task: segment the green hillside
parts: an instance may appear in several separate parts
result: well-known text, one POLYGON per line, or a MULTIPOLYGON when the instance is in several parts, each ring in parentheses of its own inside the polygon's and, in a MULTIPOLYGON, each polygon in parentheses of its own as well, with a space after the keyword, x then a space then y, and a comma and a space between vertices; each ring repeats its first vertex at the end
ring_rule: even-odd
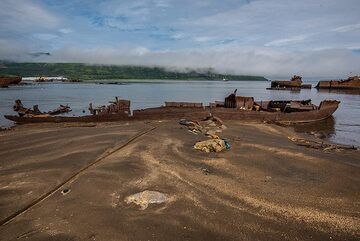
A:
POLYGON ((188 72, 183 72, 169 71, 164 68, 158 67, 130 66, 108 65, 93 65, 77 63, 18 63, 0 62, 0 75, 17 75, 25 77, 28 76, 63 76, 73 80, 84 80, 107 79, 157 79, 164 80, 168 79, 179 80, 221 80, 224 78, 228 80, 247 80, 262 81, 267 80, 263 77, 259 76, 235 75, 216 73, 211 69, 201 70, 197 71, 193 70, 189 70, 188 72))

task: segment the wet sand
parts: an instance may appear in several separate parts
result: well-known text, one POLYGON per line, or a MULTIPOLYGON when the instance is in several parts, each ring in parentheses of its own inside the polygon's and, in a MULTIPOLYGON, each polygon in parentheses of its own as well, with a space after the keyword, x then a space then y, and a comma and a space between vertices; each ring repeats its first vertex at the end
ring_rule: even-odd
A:
POLYGON ((360 233, 360 152, 351 150, 326 152, 295 145, 287 137, 300 136, 289 128, 272 125, 225 122, 228 128, 220 135, 230 141, 232 149, 218 153, 206 153, 193 149, 194 142, 207 139, 202 134, 195 135, 174 121, 153 122, 105 123, 95 125, 59 124, 23 125, 0 133, 0 218, 4 223, 0 227, 0 240, 199 240, 359 240, 360 233), (125 202, 126 197, 145 190, 157 191, 165 194, 169 198, 164 204, 150 204, 144 211, 136 204, 125 202), (68 193, 62 193, 66 188, 68 193))

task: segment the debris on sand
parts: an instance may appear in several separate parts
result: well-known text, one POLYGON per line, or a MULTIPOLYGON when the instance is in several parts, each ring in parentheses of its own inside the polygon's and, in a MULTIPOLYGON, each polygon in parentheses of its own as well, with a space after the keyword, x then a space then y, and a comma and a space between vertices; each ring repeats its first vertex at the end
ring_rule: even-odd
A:
POLYGON ((217 127, 223 128, 221 129, 226 129, 226 126, 225 126, 223 121, 219 118, 215 116, 211 116, 207 117, 204 121, 210 126, 217 127))
POLYGON ((194 148, 205 152, 207 153, 212 152, 220 152, 226 149, 226 147, 225 140, 221 139, 208 139, 210 140, 200 141, 196 143, 195 142, 194 148))
POLYGON ((148 206, 150 204, 158 204, 166 202, 168 200, 168 196, 167 195, 160 192, 154 191, 144 190, 146 191, 141 192, 128 196, 125 200, 125 201, 127 204, 134 203, 137 205, 139 205, 141 210, 145 210, 148 206))
POLYGON ((10 127, 6 127, 0 126, 0 132, 3 131, 7 131, 12 129, 10 127))
POLYGON ((324 151, 333 151, 352 150, 356 150, 358 149, 354 146, 341 145, 335 144, 325 143, 321 141, 308 140, 303 138, 288 137, 289 139, 297 145, 302 146, 304 146, 308 148, 318 149, 324 151))
POLYGON ((208 175, 212 173, 207 167, 201 167, 201 171, 202 171, 204 175, 208 175))
POLYGON ((195 121, 184 119, 180 119, 179 124, 182 125, 186 126, 190 132, 195 133, 193 134, 201 133, 203 129, 202 125, 197 121, 195 121))
POLYGON ((189 131, 195 134, 201 133, 210 138, 209 140, 201 141, 195 143, 194 148, 208 153, 211 152, 219 152, 226 149, 230 149, 230 143, 225 139, 220 138, 219 135, 222 131, 227 128, 221 119, 217 117, 213 116, 209 116, 201 121, 197 121, 182 119, 178 123, 187 127, 189 131))
POLYGON ((178 123, 187 127, 189 131, 195 134, 200 133, 207 135, 214 135, 217 133, 221 133, 226 127, 223 122, 220 118, 214 116, 210 116, 201 121, 182 119, 178 123))
POLYGON ((270 182, 272 178, 271 176, 265 176, 264 182, 270 182))

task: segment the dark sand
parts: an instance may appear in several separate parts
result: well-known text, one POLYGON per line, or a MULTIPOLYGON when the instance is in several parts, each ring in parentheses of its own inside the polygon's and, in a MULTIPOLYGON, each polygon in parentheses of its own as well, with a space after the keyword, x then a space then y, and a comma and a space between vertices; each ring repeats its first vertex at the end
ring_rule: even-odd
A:
POLYGON ((195 142, 207 138, 192 133, 175 122, 159 122, 103 123, 95 127, 59 124, 26 125, 17 127, 13 130, 0 132, 0 220, 4 220, 33 202, 41 196, 49 192, 84 167, 98 159, 97 163, 81 173, 58 190, 0 227, 0 240, 360 240, 360 151, 326 152, 294 145, 287 137, 297 135, 291 129, 272 125, 246 124, 226 121, 228 128, 220 135, 229 139, 232 146, 231 150, 208 154, 191 148, 195 142), (159 191, 169 196, 168 202, 160 204, 150 204, 147 209, 141 211, 138 205, 123 202, 127 196, 145 190, 159 191), (157 128, 139 137, 119 150, 131 137, 155 126, 157 128), (71 189, 65 196, 60 192, 65 188, 71 189), (204 167, 210 172, 205 176, 204 167))

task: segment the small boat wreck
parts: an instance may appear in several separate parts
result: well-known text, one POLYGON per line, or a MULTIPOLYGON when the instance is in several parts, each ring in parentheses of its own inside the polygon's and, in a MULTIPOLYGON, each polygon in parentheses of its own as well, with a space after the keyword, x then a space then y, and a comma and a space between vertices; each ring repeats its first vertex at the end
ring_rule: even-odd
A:
POLYGON ((277 80, 271 81, 271 87, 266 89, 275 90, 294 90, 307 89, 311 89, 311 84, 303 84, 302 77, 300 76, 294 75, 289 82, 289 80, 277 80))
POLYGON ((0 76, 0 87, 8 87, 10 85, 15 85, 19 84, 22 80, 22 77, 18 76, 0 76))
POLYGON ((116 98, 115 101, 111 101, 109 105, 105 106, 95 107, 90 103, 89 110, 91 114, 82 116, 59 116, 48 113, 44 116, 43 114, 38 114, 38 107, 28 110, 18 112, 19 116, 11 115, 5 115, 6 118, 17 123, 56 122, 100 122, 119 121, 142 120, 166 120, 186 118, 197 119, 202 119, 211 116, 216 116, 224 120, 233 120, 257 122, 284 123, 302 123, 319 121, 330 117, 337 109, 340 102, 335 100, 325 100, 321 102, 319 106, 312 104, 310 100, 298 100, 300 101, 287 100, 255 101, 253 97, 236 96, 236 91, 227 97, 222 101, 216 101, 204 107, 202 103, 180 102, 165 102, 165 106, 134 110, 131 116, 130 111, 130 101, 116 98))
POLYGON ((65 105, 61 105, 57 108, 53 110, 51 110, 47 112, 41 112, 38 107, 38 105, 34 105, 32 109, 24 107, 21 101, 19 99, 15 101, 15 105, 13 106, 13 110, 17 112, 20 118, 21 117, 26 117, 30 118, 35 117, 37 118, 42 117, 48 117, 61 114, 63 113, 67 113, 71 111, 71 109, 69 106, 65 105))
POLYGON ((348 79, 342 80, 327 80, 319 81, 315 88, 320 89, 360 89, 360 76, 351 76, 353 77, 348 77, 348 79))

